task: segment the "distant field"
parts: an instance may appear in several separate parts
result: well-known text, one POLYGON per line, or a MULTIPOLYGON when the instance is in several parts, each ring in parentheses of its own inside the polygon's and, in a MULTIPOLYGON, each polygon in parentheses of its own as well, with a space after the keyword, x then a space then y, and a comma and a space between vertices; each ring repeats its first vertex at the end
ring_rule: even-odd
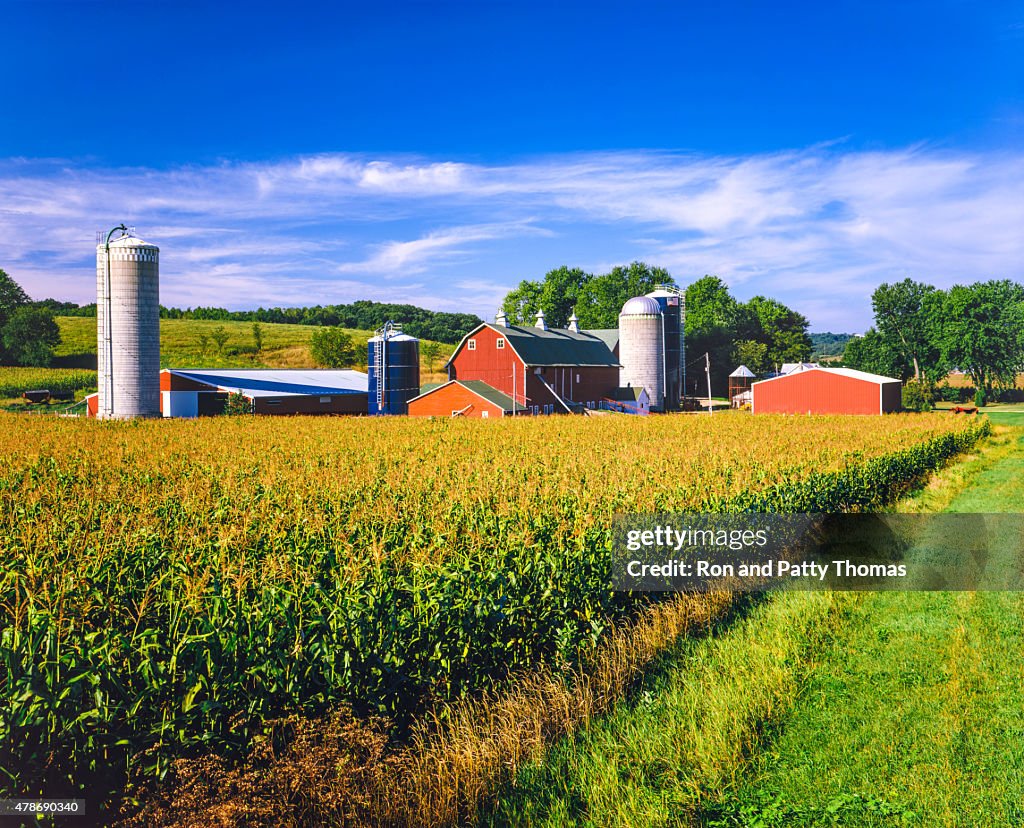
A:
MULTIPOLYGON (((161 367, 190 368, 316 368, 309 352, 309 341, 317 327, 304 325, 260 323, 263 334, 263 350, 257 354, 250 322, 165 319, 160 322, 161 340, 161 367), (221 326, 229 336, 220 352, 209 338, 212 331, 221 326), (204 350, 202 340, 204 334, 208 339, 204 350)), ((56 365, 63 367, 96 368, 96 319, 80 317, 58 317, 62 340, 57 350, 56 365)), ((352 367, 365 369, 366 342, 373 332, 349 328, 349 332, 357 346, 362 363, 352 367)), ((444 362, 444 357, 438 359, 433 366, 436 372, 444 362)), ((442 354, 448 355, 453 347, 446 345, 442 347, 442 354)), ((428 367, 424 359, 421 370, 427 373, 428 367)))
MULTIPOLYGON (((974 387, 973 381, 969 375, 965 374, 951 372, 944 380, 952 387, 960 388, 961 387, 974 387)), ((1024 390, 1024 373, 1017 375, 1016 387, 1024 390)))
POLYGON ((10 367, 0 367, 0 399, 20 397, 24 391, 39 389, 49 390, 53 394, 71 393, 81 390, 94 390, 97 382, 95 370, 58 368, 10 367))

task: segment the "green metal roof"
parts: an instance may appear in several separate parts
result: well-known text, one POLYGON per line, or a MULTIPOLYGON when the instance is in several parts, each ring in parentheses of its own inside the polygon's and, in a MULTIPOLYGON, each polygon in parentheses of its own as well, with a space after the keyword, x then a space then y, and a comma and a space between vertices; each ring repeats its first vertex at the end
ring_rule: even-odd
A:
POLYGON ((426 383, 421 385, 419 389, 419 394, 421 395, 433 390, 437 388, 446 383, 439 383, 436 382, 432 383, 426 383))
POLYGON ((618 401, 636 401, 640 399, 641 395, 644 391, 643 387, 628 386, 630 387, 620 387, 615 390, 613 398, 618 401))
POLYGON ((595 329, 582 331, 582 333, 599 338, 603 341, 611 352, 618 346, 619 338, 619 330, 617 329, 595 329))
POLYGON ((463 343, 485 327, 489 327, 504 336, 510 345, 529 367, 547 366, 566 367, 619 367, 618 361, 604 340, 588 333, 578 333, 562 329, 544 329, 529 327, 492 325, 485 323, 465 337, 453 354, 452 359, 460 352, 463 343))
POLYGON ((499 406, 504 411, 526 411, 526 406, 514 402, 512 398, 481 380, 455 380, 455 382, 470 390, 474 393, 495 405, 499 406))

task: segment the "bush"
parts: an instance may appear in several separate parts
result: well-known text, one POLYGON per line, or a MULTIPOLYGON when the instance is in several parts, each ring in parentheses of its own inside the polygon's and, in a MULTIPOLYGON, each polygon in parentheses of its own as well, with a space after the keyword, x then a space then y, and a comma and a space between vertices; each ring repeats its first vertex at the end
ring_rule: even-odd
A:
POLYGON ((961 403, 973 398, 975 388, 967 386, 958 387, 950 386, 947 381, 935 388, 936 398, 945 402, 961 403))
POLYGON ((340 328, 330 327, 319 329, 312 334, 310 341, 310 351, 313 358, 319 365, 329 368, 344 368, 352 365, 356 358, 356 351, 350 335, 340 328))
POLYGON ((238 415, 247 415, 252 413, 252 405, 250 401, 246 396, 239 392, 234 392, 229 394, 225 403, 224 412, 227 415, 237 416, 238 415))
POLYGON ((974 405, 980 408, 986 406, 986 395, 984 389, 978 388, 975 392, 974 399, 974 405))
POLYGON ((924 380, 911 380, 906 383, 902 390, 902 404, 904 409, 917 412, 930 411, 933 407, 933 390, 924 380))

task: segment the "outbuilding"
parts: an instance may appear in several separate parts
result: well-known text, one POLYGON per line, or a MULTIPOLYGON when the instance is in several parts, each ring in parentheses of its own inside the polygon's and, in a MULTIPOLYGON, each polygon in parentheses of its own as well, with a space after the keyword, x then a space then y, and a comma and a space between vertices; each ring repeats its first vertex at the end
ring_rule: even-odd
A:
POLYGON ((901 380, 847 368, 809 367, 780 376, 752 383, 752 413, 827 414, 879 414, 895 412, 901 410, 901 380))
POLYGON ((485 418, 492 418, 529 413, 527 407, 520 403, 514 402, 512 398, 484 382, 479 380, 452 380, 440 385, 424 389, 423 393, 408 402, 408 416, 425 416, 485 418))
POLYGON ((368 410, 368 374, 352 370, 198 369, 166 369, 160 372, 161 412, 164 417, 193 417, 223 413, 228 394, 239 393, 249 400, 254 414, 366 414, 368 410))

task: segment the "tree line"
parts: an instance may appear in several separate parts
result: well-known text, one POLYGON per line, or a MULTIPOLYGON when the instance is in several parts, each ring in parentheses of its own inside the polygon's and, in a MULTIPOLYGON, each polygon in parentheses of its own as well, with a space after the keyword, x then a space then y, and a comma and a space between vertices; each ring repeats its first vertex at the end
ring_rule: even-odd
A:
MULTIPOLYGON (((687 360, 692 364, 688 370, 688 394, 706 394, 705 353, 710 357, 713 394, 726 394, 728 374, 739 364, 744 364, 756 374, 771 372, 786 362, 809 360, 812 345, 807 332, 809 324, 805 317, 777 300, 758 295, 745 303, 736 300, 720 277, 708 275, 685 288, 686 315, 685 340, 687 360)), ((565 328, 573 311, 577 316, 581 330, 617 328, 619 311, 628 299, 651 292, 659 285, 677 286, 666 269, 641 262, 634 262, 600 275, 565 266, 550 271, 540 280, 525 280, 506 295, 502 308, 511 324, 532 325, 538 310, 543 310, 548 326, 565 328)))
POLYGON ((880 285, 871 296, 875 324, 862 336, 849 340, 844 351, 843 362, 846 366, 915 382, 922 387, 922 395, 927 396, 937 381, 953 370, 960 370, 971 378, 977 391, 977 403, 982 404, 994 394, 1014 388, 1018 374, 1024 370, 1024 286, 1010 280, 989 280, 942 290, 908 278, 900 282, 880 285))
MULTIPOLYGON (((160 306, 160 318, 291 324, 376 330, 388 321, 399 323, 405 332, 413 336, 449 344, 458 343, 464 335, 482 322, 473 314, 432 311, 408 304, 396 304, 359 300, 349 304, 319 305, 309 307, 283 308, 279 307, 242 311, 232 311, 218 307, 173 308, 160 306)), ((39 305, 47 305, 56 315, 77 316, 96 316, 96 303, 81 306, 70 303, 46 300, 39 305)))

